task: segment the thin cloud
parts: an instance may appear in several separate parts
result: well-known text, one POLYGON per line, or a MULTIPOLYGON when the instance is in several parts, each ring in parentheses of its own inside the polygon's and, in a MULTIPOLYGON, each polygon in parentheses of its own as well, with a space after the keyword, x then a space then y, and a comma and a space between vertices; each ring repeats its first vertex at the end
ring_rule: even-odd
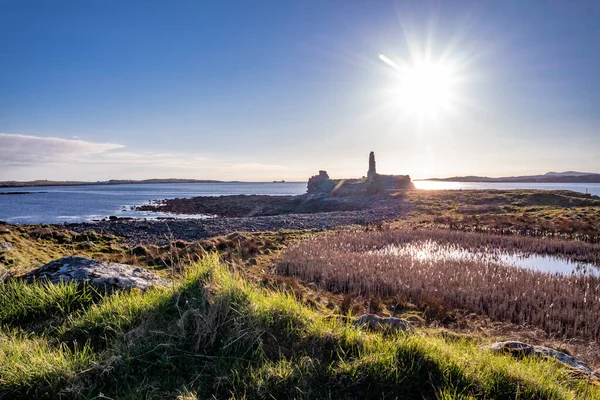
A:
POLYGON ((104 153, 108 151, 123 148, 124 145, 109 143, 98 143, 85 141, 81 140, 31 136, 18 134, 12 134, 0 133, 0 166, 22 166, 71 161, 83 156, 95 155, 104 153))
POLYGON ((93 142, 77 139, 50 138, 17 134, 0 133, 0 180, 32 180, 39 179, 62 180, 74 179, 82 180, 123 179, 135 179, 155 177, 172 177, 241 180, 254 180, 287 179, 299 172, 281 165, 249 162, 244 163, 200 157, 196 154, 163 151, 159 152, 131 151, 121 144, 93 142))

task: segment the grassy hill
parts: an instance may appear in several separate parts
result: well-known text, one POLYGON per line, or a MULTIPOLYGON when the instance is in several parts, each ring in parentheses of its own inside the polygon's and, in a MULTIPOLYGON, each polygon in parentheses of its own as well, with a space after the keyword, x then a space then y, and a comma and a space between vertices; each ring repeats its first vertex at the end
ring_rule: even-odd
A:
POLYGON ((495 355, 484 348, 484 339, 453 334, 430 328, 419 329, 415 334, 385 334, 368 332, 346 323, 346 318, 299 300, 295 294, 254 279, 234 266, 223 264, 217 255, 212 254, 188 265, 173 286, 146 292, 134 291, 109 296, 74 284, 49 285, 40 283, 33 285, 12 281, 0 285, 0 395, 9 398, 174 398, 185 399, 208 398, 357 398, 458 399, 481 398, 520 399, 567 399, 600 398, 600 390, 577 377, 559 363, 539 360, 518 360, 505 355, 495 355))
POLYGON ((598 383, 553 360, 518 358, 490 352, 489 344, 501 340, 520 340, 557 348, 597 367, 600 363, 598 348, 598 278, 556 277, 525 271, 514 274, 499 266, 492 274, 481 274, 482 262, 412 261, 373 252, 390 246, 432 240, 439 244, 459 245, 474 252, 493 248, 564 257, 598 265, 600 226, 598 197, 568 192, 505 191, 408 191, 391 196, 398 206, 406 209, 408 219, 325 231, 317 230, 238 233, 189 242, 173 238, 166 244, 128 245, 123 238, 96 231, 73 232, 64 226, 39 225, 25 226, 0 223, 0 398, 129 399, 191 399, 334 398, 357 399, 600 399, 598 383), (174 282, 169 287, 107 295, 89 287, 70 284, 28 284, 4 277, 17 275, 64 255, 78 255, 146 267, 174 282), (416 328, 415 333, 371 332, 350 324, 352 316, 368 312, 410 319, 416 328), (407 265, 418 270, 407 273, 407 265))

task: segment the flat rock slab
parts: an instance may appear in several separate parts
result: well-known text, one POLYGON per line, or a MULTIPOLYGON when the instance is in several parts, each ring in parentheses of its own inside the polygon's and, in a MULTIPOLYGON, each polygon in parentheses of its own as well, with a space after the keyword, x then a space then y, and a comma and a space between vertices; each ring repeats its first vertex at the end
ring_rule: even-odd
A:
POLYGON ((517 356, 529 356, 555 359, 581 373, 594 379, 596 384, 600 378, 600 374, 594 370, 585 363, 567 354, 548 347, 532 345, 517 341, 507 341, 505 342, 498 342, 491 345, 492 351, 508 353, 517 356))
POLYGON ((145 269, 128 265, 95 260, 82 257, 67 256, 53 261, 27 274, 24 278, 30 281, 44 279, 54 283, 70 281, 81 282, 86 282, 98 288, 111 290, 120 289, 129 289, 136 288, 144 291, 155 286, 165 286, 168 282, 164 279, 156 275, 145 269))
POLYGON ((376 331, 381 331, 390 330, 395 331, 414 332, 414 328, 410 322, 406 320, 393 317, 382 317, 372 314, 365 314, 353 320, 354 325, 367 328, 376 331))

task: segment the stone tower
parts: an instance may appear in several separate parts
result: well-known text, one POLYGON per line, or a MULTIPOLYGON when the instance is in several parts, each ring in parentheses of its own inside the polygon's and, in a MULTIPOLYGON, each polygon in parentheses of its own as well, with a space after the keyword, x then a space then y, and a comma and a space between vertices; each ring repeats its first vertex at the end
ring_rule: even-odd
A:
POLYGON ((374 152, 370 152, 369 157, 369 169, 367 175, 367 176, 368 181, 373 181, 375 178, 377 173, 376 172, 376 164, 375 159, 374 152))

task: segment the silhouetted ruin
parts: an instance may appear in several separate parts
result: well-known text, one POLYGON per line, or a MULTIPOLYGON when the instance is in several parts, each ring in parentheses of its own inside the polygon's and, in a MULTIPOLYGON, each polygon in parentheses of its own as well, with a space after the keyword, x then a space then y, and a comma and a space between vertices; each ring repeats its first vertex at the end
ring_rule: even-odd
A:
POLYGON ((370 152, 369 157, 369 167, 366 179, 331 179, 326 171, 321 170, 318 175, 313 176, 308 180, 307 193, 311 194, 330 195, 342 196, 347 195, 361 195, 380 194, 389 191, 405 189, 414 189, 414 185, 408 175, 384 175, 376 173, 376 165, 374 152, 370 152))
POLYGON ((367 173, 367 180, 369 181, 373 181, 377 175, 376 170, 376 165, 374 152, 370 152, 369 157, 369 169, 367 173))
POLYGON ((323 170, 320 170, 318 175, 313 176, 308 180, 307 191, 309 193, 324 192, 328 190, 329 188, 327 183, 331 181, 327 172, 323 170))

